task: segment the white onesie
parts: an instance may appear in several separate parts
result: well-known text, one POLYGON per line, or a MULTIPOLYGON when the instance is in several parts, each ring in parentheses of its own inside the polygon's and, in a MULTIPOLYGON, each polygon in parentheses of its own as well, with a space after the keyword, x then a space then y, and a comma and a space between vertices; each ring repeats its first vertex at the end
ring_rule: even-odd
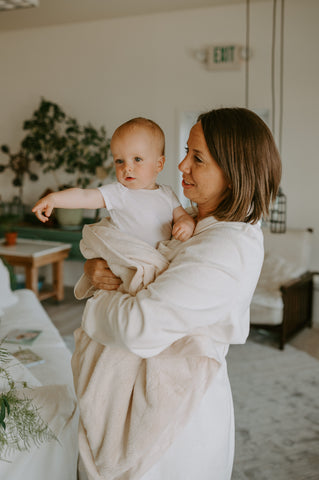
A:
POLYGON ((166 185, 159 185, 157 189, 151 190, 145 189, 131 190, 117 182, 99 187, 112 221, 120 230, 130 234, 148 243, 156 248, 158 243, 163 240, 167 240, 171 238, 172 225, 173 219, 173 210, 181 205, 172 189, 166 185))

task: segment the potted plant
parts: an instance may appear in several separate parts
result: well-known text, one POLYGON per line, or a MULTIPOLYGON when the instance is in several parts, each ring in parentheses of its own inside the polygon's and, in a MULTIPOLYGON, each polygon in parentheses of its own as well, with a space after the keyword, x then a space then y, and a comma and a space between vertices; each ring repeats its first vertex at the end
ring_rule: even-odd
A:
POLYGON ((13 214, 8 214, 0 216, 0 227, 1 229, 4 233, 5 241, 5 245, 10 246, 12 246, 16 244, 17 238, 17 232, 16 228, 18 223, 21 219, 21 216, 13 214))
MULTIPOLYGON (((51 172, 55 178, 56 188, 60 190, 73 186, 84 188, 88 187, 96 179, 102 180, 107 177, 114 178, 113 162, 109 159, 110 141, 103 126, 97 129, 90 124, 82 125, 74 118, 65 114, 61 107, 55 103, 42 98, 39 106, 33 113, 32 117, 24 122, 23 129, 28 132, 21 144, 29 159, 33 160, 39 164, 44 173, 51 172), (58 173, 63 172, 73 175, 73 179, 66 184, 62 184, 58 179, 58 173)), ((75 212, 70 216, 75 217, 75 212)))
POLYGON ((110 149, 110 141, 103 126, 97 129, 90 124, 80 125, 76 119, 65 114, 59 105, 42 98, 39 106, 33 113, 32 117, 24 122, 23 129, 28 132, 20 144, 30 160, 35 160, 41 167, 44 173, 52 172, 55 176, 57 190, 63 187, 55 172, 63 172, 76 175, 72 181, 68 182, 68 186, 78 186, 85 189, 98 174, 105 177, 114 175, 114 169, 112 161, 108 158, 110 149))

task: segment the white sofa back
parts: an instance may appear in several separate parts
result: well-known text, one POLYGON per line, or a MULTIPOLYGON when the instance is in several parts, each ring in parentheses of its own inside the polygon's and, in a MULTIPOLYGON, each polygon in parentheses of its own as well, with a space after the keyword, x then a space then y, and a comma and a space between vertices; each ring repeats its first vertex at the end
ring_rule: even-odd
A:
POLYGON ((286 262, 304 270, 310 269, 310 263, 312 243, 313 237, 311 229, 304 229, 290 228, 284 233, 272 233, 267 229, 263 229, 264 237, 265 256, 273 255, 282 257, 286 262))

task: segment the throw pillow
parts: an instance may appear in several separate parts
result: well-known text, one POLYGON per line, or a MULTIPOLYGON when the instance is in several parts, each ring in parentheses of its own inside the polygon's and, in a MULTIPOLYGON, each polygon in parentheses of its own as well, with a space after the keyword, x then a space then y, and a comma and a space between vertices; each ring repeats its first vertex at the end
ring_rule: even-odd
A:
POLYGON ((298 277, 305 272, 305 269, 287 261, 286 259, 278 255, 274 254, 266 253, 258 284, 258 288, 271 292, 275 292, 279 291, 281 285, 282 285, 288 281, 298 277))

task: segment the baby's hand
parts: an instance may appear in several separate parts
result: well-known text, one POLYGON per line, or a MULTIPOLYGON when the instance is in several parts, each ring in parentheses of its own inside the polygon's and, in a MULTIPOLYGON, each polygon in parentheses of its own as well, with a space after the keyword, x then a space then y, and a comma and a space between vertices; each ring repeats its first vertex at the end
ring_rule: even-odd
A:
POLYGON ((51 193, 38 201, 32 209, 32 212, 36 215, 38 219, 44 223, 48 221, 54 207, 55 207, 54 197, 51 193))
POLYGON ((189 239, 192 235, 194 231, 196 223, 195 222, 193 218, 189 215, 184 215, 178 220, 177 220, 173 227, 172 232, 172 236, 176 239, 181 241, 185 241, 189 239))

